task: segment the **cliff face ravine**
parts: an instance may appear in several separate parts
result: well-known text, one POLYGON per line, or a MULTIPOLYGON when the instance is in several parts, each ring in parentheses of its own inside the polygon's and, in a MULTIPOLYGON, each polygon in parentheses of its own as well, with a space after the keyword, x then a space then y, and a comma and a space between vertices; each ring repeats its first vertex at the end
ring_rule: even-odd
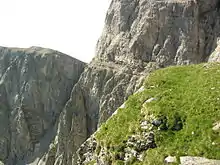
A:
POLYGON ((202 0, 184 0, 180 1, 174 0, 160 0, 156 1, 150 0, 112 0, 112 2, 106 16, 105 27, 97 45, 97 52, 96 56, 83 73, 78 82, 74 87, 70 99, 67 103, 60 117, 58 130, 56 138, 48 153, 44 155, 45 164, 68 165, 74 164, 75 150, 96 130, 98 125, 107 119, 126 99, 126 98, 138 88, 142 81, 142 77, 146 76, 151 70, 170 65, 179 65, 199 63, 207 61, 210 54, 215 49, 219 32, 220 23, 219 14, 219 0, 213 0, 208 1, 202 0))
POLYGON ((27 49, 8 48, 0 47, 0 123, 0 160, 7 165, 18 165, 31 164, 45 153, 48 149, 49 145, 54 138, 56 133, 58 117, 69 97, 74 84, 78 81, 79 77, 83 70, 85 65, 84 63, 70 57, 59 52, 48 49, 34 47, 27 49))

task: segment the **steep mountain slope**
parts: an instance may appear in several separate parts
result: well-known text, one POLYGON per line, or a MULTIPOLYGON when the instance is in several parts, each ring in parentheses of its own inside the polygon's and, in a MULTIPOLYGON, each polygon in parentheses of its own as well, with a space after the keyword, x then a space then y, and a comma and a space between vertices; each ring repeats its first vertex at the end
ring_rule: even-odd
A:
POLYGON ((1 48, 0 73, 1 77, 0 96, 2 116, 0 151, 0 160, 10 165, 18 164, 43 165, 71 165, 76 163, 76 151, 87 138, 96 131, 97 127, 107 120, 124 101, 141 86, 145 77, 153 70, 171 65, 176 65, 195 64, 207 61, 212 51, 216 48, 220 25, 219 0, 113 0, 107 13, 104 30, 98 42, 96 56, 83 72, 84 64, 76 60, 61 54, 55 51, 36 48, 32 48, 27 50, 1 48), (48 150, 49 142, 50 146, 48 150))
POLYGON ((79 158, 78 164, 97 164, 101 165, 114 164, 130 164, 159 165, 164 164, 164 161, 167 156, 176 156, 176 163, 180 156, 182 165, 199 165, 203 164, 210 165, 219 165, 220 163, 220 81, 220 63, 205 64, 176 67, 171 67, 153 72, 150 76, 146 78, 144 85, 140 91, 131 96, 122 107, 118 109, 116 114, 111 117, 92 137, 83 144, 78 152, 79 158), (186 161, 186 157, 182 156, 199 156, 217 160, 205 160, 200 158, 198 162, 190 160, 186 161))
POLYGON ((112 0, 112 2, 106 16, 105 27, 97 45, 97 55, 85 70, 81 76, 79 81, 74 87, 70 99, 60 117, 57 136, 53 144, 51 144, 52 148, 44 155, 43 159, 45 164, 66 165, 74 164, 74 160, 75 152, 80 145, 97 129, 97 125, 99 125, 111 116, 114 112, 127 98, 131 94, 138 89, 143 79, 149 72, 158 68, 174 65, 193 64, 207 61, 210 54, 215 49, 219 32, 220 23, 219 14, 219 0, 211 0, 207 1, 203 0, 198 1, 194 0, 184 0, 180 1, 174 0, 112 0))
POLYGON ((79 77, 83 70, 85 65, 84 63, 61 53, 53 50, 34 47, 27 49, 10 48, 0 47, 0 160, 8 165, 23 165, 32 162, 48 150, 49 145, 54 138, 56 133, 58 117, 69 97, 74 84, 78 81, 79 77))

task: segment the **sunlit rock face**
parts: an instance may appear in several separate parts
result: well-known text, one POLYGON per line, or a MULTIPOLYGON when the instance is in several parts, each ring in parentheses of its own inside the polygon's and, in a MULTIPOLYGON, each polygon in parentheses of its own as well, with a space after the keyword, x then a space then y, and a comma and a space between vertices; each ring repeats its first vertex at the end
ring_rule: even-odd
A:
POLYGON ((210 56, 208 61, 211 62, 220 62, 220 41, 218 38, 217 43, 217 45, 215 49, 210 56))
POLYGON ((27 49, 8 48, 0 47, 0 160, 8 165, 20 165, 28 164, 34 160, 48 150, 49 145, 54 138, 56 131, 58 118, 65 104, 69 98, 72 88, 78 80, 80 75, 84 68, 85 64, 75 59, 61 53, 53 50, 34 47, 27 49))
POLYGON ((96 56, 82 74, 78 82, 74 87, 70 98, 61 114, 56 138, 52 148, 53 152, 44 155, 44 159, 51 160, 49 164, 64 165, 68 165, 75 164, 74 156, 77 149, 97 128, 97 126, 108 119, 111 115, 127 98, 131 94, 139 88, 142 82, 142 78, 146 76, 151 71, 155 69, 172 65, 180 65, 201 63, 207 61, 209 56, 216 46, 216 41, 219 34, 220 21, 219 16, 219 0, 213 0, 208 1, 202 0, 138 0, 112 0, 106 16, 105 25, 102 35, 97 43, 96 56))

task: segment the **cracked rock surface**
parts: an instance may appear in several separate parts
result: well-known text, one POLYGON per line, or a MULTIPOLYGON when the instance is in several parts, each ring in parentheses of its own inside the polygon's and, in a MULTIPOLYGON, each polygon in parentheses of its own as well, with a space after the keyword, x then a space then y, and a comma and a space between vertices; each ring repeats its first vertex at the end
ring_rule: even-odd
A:
POLYGON ((57 127, 56 124, 59 116, 65 104, 69 98, 72 87, 77 81, 84 68, 84 63, 61 53, 53 50, 35 47, 24 49, 0 47, 0 123, 0 160, 7 165, 19 165, 30 164, 47 151, 49 146, 55 135, 57 127))

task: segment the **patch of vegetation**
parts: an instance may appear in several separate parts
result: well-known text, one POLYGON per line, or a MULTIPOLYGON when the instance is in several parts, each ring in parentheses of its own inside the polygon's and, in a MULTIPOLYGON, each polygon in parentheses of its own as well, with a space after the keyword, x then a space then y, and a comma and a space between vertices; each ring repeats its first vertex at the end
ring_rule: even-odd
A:
POLYGON ((124 109, 119 109, 117 114, 101 126, 100 130, 96 133, 96 137, 100 145, 106 148, 111 152, 121 152, 124 146, 123 142, 127 140, 130 135, 140 132, 140 121, 142 121, 144 117, 152 115, 162 119, 167 122, 161 130, 157 130, 155 138, 157 146, 157 148, 147 150, 145 154, 145 158, 143 162, 135 162, 134 164, 156 165, 163 164, 164 158, 169 155, 178 156, 188 155, 195 156, 201 156, 214 159, 220 159, 220 133, 212 131, 213 123, 220 121, 220 64, 216 63, 205 64, 185 66, 171 67, 155 71, 145 80, 145 90, 132 96, 130 96, 124 109), (146 100, 152 97, 158 99, 144 105, 146 100), (144 115, 140 113, 144 111, 144 115))

